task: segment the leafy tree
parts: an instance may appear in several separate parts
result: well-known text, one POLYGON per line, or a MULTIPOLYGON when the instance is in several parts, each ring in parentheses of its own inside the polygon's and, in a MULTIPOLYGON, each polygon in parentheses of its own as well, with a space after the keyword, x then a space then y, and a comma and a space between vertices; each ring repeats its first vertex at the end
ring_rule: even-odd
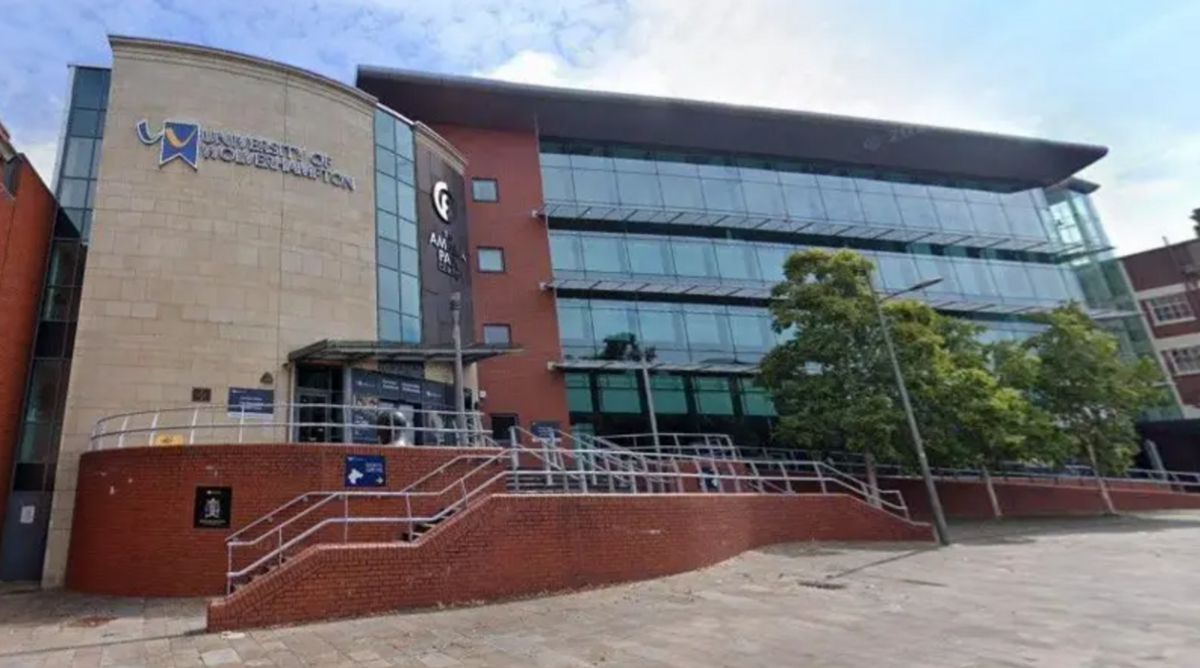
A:
MULTIPOLYGON (((1104 479, 1105 474, 1125 469, 1136 449, 1135 419, 1139 411, 1162 402, 1163 394, 1156 384, 1161 378, 1159 369, 1148 359, 1125 360, 1120 356, 1117 339, 1097 326, 1077 304, 1068 304, 1050 312, 1043 318, 1050 327, 1028 339, 1024 346, 1036 356, 1035 373, 1024 372, 1029 383, 1031 401, 1046 412, 1070 440, 1073 454, 1087 457, 1097 477, 1097 482, 1108 512, 1116 513, 1104 479)), ((1009 372, 1016 360, 1008 358, 1009 372)))

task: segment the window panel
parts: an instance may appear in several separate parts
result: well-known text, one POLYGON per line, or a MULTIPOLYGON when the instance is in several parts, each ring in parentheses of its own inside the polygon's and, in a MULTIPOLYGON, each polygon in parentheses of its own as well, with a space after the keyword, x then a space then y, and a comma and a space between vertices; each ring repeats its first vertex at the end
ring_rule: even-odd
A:
POLYGON ((728 377, 715 377, 697 376, 692 378, 693 385, 696 391, 697 410, 702 414, 709 415, 733 415, 734 411, 732 395, 728 377))
POLYGON ((878 277, 882 282, 882 287, 889 291, 901 290, 913 286, 918 280, 915 266, 911 256, 889 253, 880 253, 878 259, 878 277))
POLYGON ((54 286, 73 286, 79 284, 81 264, 80 260, 81 246, 77 241, 54 241, 47 274, 47 285, 54 286))
POLYGON ((397 180, 401 182, 415 187, 415 169, 412 161, 399 155, 395 156, 395 171, 397 180))
POLYGON ((852 178, 847 177, 823 174, 819 174, 815 176, 820 189, 825 190, 856 191, 856 187, 852 178))
POLYGON ((422 341, 421 330, 421 322, 419 316, 405 315, 401 319, 402 333, 402 341, 410 343, 419 343, 422 341))
POLYGON ((398 241, 398 228, 397 226, 398 220, 395 215, 376 210, 377 233, 379 237, 394 241, 398 241))
POLYGON ((58 395, 61 389, 60 385, 65 383, 62 360, 39 359, 34 361, 30 376, 28 403, 25 414, 26 421, 33 422, 50 422, 55 419, 58 395))
POLYGON ((1002 207, 997 204, 970 202, 968 206, 976 231, 985 234, 1008 236, 1011 232, 1008 221, 1002 207))
POLYGON ((395 140, 395 150, 398 155, 411 161, 415 160, 413 131, 411 127, 400 121, 396 121, 395 140))
POLYGON ((741 393, 743 414, 749 416, 763 416, 770 417, 777 415, 770 393, 764 389, 755 385, 752 381, 744 379, 741 381, 741 393))
POLYGON ((583 202, 616 205, 620 202, 616 184, 616 176, 614 172, 604 171, 574 170, 572 174, 577 202, 583 202))
POLYGON ((990 265, 1001 297, 1018 301, 1028 301, 1036 297, 1029 275, 1025 267, 1013 263, 1001 262, 992 262, 990 265))
POLYGON ((381 266, 393 269, 399 269, 399 247, 396 243, 382 239, 377 239, 377 263, 381 266))
POLYGON ((497 345, 506 345, 511 343, 511 330, 509 325, 505 324, 485 324, 483 327, 483 343, 497 345))
POLYGON ((728 314, 713 310, 705 310, 701 308, 690 308, 685 311, 686 331, 691 351, 732 351, 731 338, 728 314))
POLYGON ((688 411, 687 393, 684 378, 680 376, 663 374, 659 373, 651 376, 651 384, 655 413, 667 415, 686 415, 688 411))
POLYGON ((863 211, 856 192, 850 191, 821 189, 821 194, 829 221, 839 222, 863 222, 863 211))
POLYGON ((595 170, 611 172, 615 170, 615 166, 611 158, 597 155, 585 155, 573 154, 569 156, 571 167, 575 170, 595 170))
POLYGON ((481 247, 477 249, 478 269, 481 272, 503 272, 505 268, 503 249, 497 248, 489 248, 481 247))
POLYGON ((46 320, 69 322, 75 320, 75 290, 71 288, 52 288, 46 290, 46 295, 42 307, 41 319, 46 320))
POLYGON ((59 201, 61 206, 65 208, 88 208, 87 198, 89 181, 88 180, 64 178, 60 184, 60 194, 59 201))
POLYGON ((638 388, 636 377, 631 373, 623 374, 599 374, 596 378, 601 412, 610 413, 629 413, 636 414, 642 412, 641 393, 638 388))
POLYGON ((779 179, 778 172, 768 169, 750 168, 742 167, 738 169, 738 177, 745 183, 779 184, 779 179))
POLYGON ((659 177, 664 205, 669 209, 701 210, 705 208, 705 202, 700 180, 694 177, 662 175, 659 177))
POLYGON ((75 73, 75 78, 70 106, 92 109, 103 109, 106 105, 108 82, 107 71, 85 68, 78 68, 75 73))
POLYGON ((681 276, 713 278, 718 277, 715 255, 711 243, 706 241, 690 241, 679 239, 673 239, 671 243, 676 271, 681 276))
POLYGON ((401 303, 399 280, 399 273, 393 270, 384 268, 377 269, 378 279, 378 302, 380 307, 399 311, 401 303))
POLYGON ((394 150, 395 146, 395 125, 393 117, 385 112, 376 109, 374 123, 374 129, 375 143, 379 146, 383 147, 388 150, 394 150))
POLYGON ((100 135, 101 112, 97 111, 82 109, 74 109, 71 113, 71 120, 68 132, 71 135, 85 137, 96 137, 100 135))
POLYGON ((729 212, 745 212, 746 206, 739 181, 719 179, 701 179, 701 184, 704 195, 705 208, 712 211, 729 212))
POLYGON ((819 190, 815 188, 791 185, 784 185, 783 190, 787 212, 792 218, 809 219, 823 219, 827 218, 826 209, 819 190))
POLYGON ((62 175, 68 177, 77 177, 86 178, 90 176, 93 162, 93 148, 96 142, 91 139, 72 137, 67 139, 62 175))
POLYGON ((883 194, 868 192, 859 194, 859 199, 862 205, 865 220, 869 223, 897 227, 902 225, 902 219, 895 197, 890 194, 883 194))
POLYGON ((575 200, 575 192, 571 169, 543 166, 541 171, 544 197, 548 200, 554 200, 571 201, 575 200))
POLYGON ((592 313, 592 321, 595 343, 603 347, 610 357, 621 357, 626 350, 626 344, 632 340, 638 340, 639 336, 636 310, 632 304, 616 301, 594 302, 592 313))
POLYGON ((758 263, 752 246, 744 244, 736 244, 728 242, 717 242, 714 247, 721 278, 728 280, 759 280, 758 263))
POLYGON ((397 207, 396 182, 389 176, 385 174, 376 172, 376 208, 391 213, 397 213, 397 207))
POLYGON ((890 195, 894 195, 894 191, 890 182, 861 177, 853 179, 857 190, 861 193, 873 193, 890 195))
POLYGON ((943 230, 971 233, 975 230, 968 207, 964 201, 958 200, 934 200, 934 205, 937 212, 939 221, 943 230))
POLYGON ((748 213, 776 217, 782 217, 787 215, 787 208, 781 187, 777 183, 743 182, 742 187, 745 199, 746 209, 748 213))
POLYGON ((568 306, 560 303, 557 310, 560 340, 564 346, 592 346, 595 340, 593 334, 591 312, 589 308, 568 306))
POLYGON ((1192 307, 1186 294, 1180 293, 1156 298, 1144 300, 1155 324, 1164 324, 1193 319, 1194 315, 1192 307))
POLYGON ((1015 236, 1033 238, 1043 238, 1045 234, 1040 217, 1036 209, 1022 206, 1018 207, 1004 206, 1004 211, 1011 227, 1011 231, 1015 236))
POLYGON ((420 314, 420 300, 421 296, 420 283, 419 279, 414 276, 406 274, 400 274, 401 308, 402 313, 415 316, 420 314))
POLYGON ((785 187, 790 186, 802 186, 816 188, 817 182, 815 175, 797 171, 779 171, 778 176, 779 180, 785 187))
POLYGON ((552 266, 553 271, 581 271, 583 267, 579 245, 579 239, 577 235, 558 232, 550 232, 550 243, 552 266))
POLYGON ((401 219, 417 222, 416 199, 416 189, 411 185, 403 183, 396 183, 397 205, 396 211, 401 219))
POLYGON ((699 174, 698 166, 694 164, 684 162, 681 155, 678 160, 672 160, 666 159, 667 157, 660 154, 657 164, 657 170, 660 175, 671 175, 698 178, 699 174))
POLYGON ((614 273, 624 273, 628 271, 628 266, 626 262, 623 238, 608 236, 582 236, 581 241, 585 271, 593 272, 614 273))
MULTIPOLYGON (((715 162, 707 162, 697 165, 697 170, 700 177, 704 180, 739 180, 739 168, 731 164, 719 164, 715 162)), ((725 160, 722 158, 717 158, 713 160, 725 160)))
POLYGON ((932 199, 898 196, 897 201, 901 214, 901 219, 904 225, 910 228, 935 230, 940 228, 938 218, 932 199))
POLYGON ((402 220, 398 224, 399 232, 399 240, 402 245, 408 246, 413 248, 417 248, 417 225, 413 222, 402 220))
POLYGON ((499 200, 498 183, 496 179, 492 178, 482 178, 476 177, 471 180, 472 196, 473 201, 480 202, 496 202, 499 200))
POLYGON ((688 345, 682 313, 674 309, 648 309, 643 307, 638 313, 638 317, 642 338, 644 344, 664 348, 686 350, 688 345))
POLYGON ((400 313, 385 309, 379 309, 379 334, 381 339, 388 341, 403 341, 401 318, 400 313))
POLYGON ((755 249, 760 269, 760 275, 763 280, 774 283, 782 281, 784 277, 783 266, 792 249, 779 246, 760 246, 755 249))
POLYGON ((730 324, 734 348, 739 352, 765 352, 774 346, 774 335, 770 327, 770 320, 767 316, 731 313, 730 318, 730 324))
POLYGON ((631 238, 627 242, 627 246, 632 273, 642 275, 671 275, 675 273, 672 258, 670 243, 668 239, 631 238))
POLYGON ((644 206, 657 208, 663 206, 663 198, 657 174, 631 173, 617 173, 617 182, 621 204, 628 206, 644 206))
POLYGON ((591 389, 590 375, 585 373, 564 373, 564 383, 566 387, 569 412, 579 412, 590 413, 594 411, 591 389))
POLYGON ((389 150, 380 146, 376 146, 375 151, 375 156, 376 170, 381 173, 390 177, 394 177, 396 172, 396 164, 395 154, 389 150))
POLYGON ((931 185, 926 186, 930 196, 936 200, 957 201, 964 201, 965 199, 963 191, 959 189, 945 186, 931 185))

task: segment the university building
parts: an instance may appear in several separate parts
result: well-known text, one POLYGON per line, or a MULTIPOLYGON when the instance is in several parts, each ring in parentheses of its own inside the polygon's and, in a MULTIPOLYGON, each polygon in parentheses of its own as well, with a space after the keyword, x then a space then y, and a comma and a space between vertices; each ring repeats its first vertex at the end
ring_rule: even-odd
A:
MULTIPOLYGON (((916 295, 944 312, 985 324, 989 339, 1022 338, 1038 330, 1030 315, 1072 299, 1081 301, 1135 353, 1147 348, 1149 339, 1089 197, 1097 186, 1073 176, 1106 155, 1103 147, 816 114, 514 84, 363 66, 352 86, 283 64, 198 46, 113 36, 111 68, 75 66, 54 186, 58 208, 15 255, 42 259, 25 299, 2 298, 1 354, 24 373, 0 398, 17 408, 0 413, 0 465, 11 471, 0 544, 0 579, 62 584, 71 547, 81 460, 101 419, 129 425, 162 408, 236 407, 243 417, 290 405, 303 425, 275 441, 355 443, 360 436, 329 414, 333 405, 388 405, 431 424, 456 412, 454 329, 462 328, 465 402, 483 413, 485 428, 503 442, 513 426, 603 434, 648 432, 647 388, 663 432, 722 432, 747 445, 768 443, 774 407, 754 380, 758 359, 776 343, 765 304, 789 251, 809 247, 857 249, 877 264, 877 286, 892 293, 934 277, 942 280, 916 295)), ((165 448, 177 437, 157 423, 144 427, 165 448)))

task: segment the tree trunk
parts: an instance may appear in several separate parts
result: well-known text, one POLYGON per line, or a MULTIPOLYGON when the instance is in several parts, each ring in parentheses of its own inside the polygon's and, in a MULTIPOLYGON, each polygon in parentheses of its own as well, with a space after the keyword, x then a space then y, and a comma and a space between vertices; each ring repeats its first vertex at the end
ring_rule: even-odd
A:
POLYGON ((871 449, 864 450, 864 459, 867 471, 868 497, 867 501, 871 505, 877 508, 881 507, 880 496, 874 457, 871 449))
POLYGON ((1090 438, 1086 443, 1087 450, 1092 468, 1104 503, 1106 515, 1116 515, 1117 511, 1113 502, 1106 483, 1101 472, 1094 446, 1090 438))
POLYGON ((994 518, 999 519, 1003 517, 1002 510, 997 495, 995 491, 992 477, 988 468, 986 465, 982 465, 981 470, 991 505, 994 518))

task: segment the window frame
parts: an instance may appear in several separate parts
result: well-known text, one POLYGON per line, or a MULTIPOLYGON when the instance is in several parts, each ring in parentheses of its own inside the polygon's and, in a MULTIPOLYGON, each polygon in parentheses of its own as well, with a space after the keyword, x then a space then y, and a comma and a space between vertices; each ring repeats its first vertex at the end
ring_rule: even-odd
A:
POLYGON ((485 246, 481 246, 476 249, 476 270, 481 273, 498 274, 502 274, 506 273, 507 265, 503 247, 485 246), (483 258, 486 251, 490 252, 494 251, 499 256, 499 269, 492 269, 484 268, 483 263, 483 258))
POLYGON ((500 202, 500 194, 499 190, 498 179, 494 177, 471 177, 471 196, 472 202, 483 203, 496 203, 500 202), (475 186, 482 183, 491 183, 495 197, 491 199, 483 199, 479 197, 475 186))
POLYGON ((1200 345, 1195 346, 1186 346, 1168 349, 1164 352, 1168 356, 1171 370, 1174 376, 1184 376, 1200 374, 1200 345), (1179 353, 1187 353, 1190 362, 1189 367, 1185 369, 1180 363, 1180 357, 1179 353))
POLYGON ((486 345, 512 345, 512 329, 510 323, 484 323, 481 327, 481 341, 486 345), (505 340, 501 342, 488 341, 487 333, 490 327, 494 330, 503 329, 506 333, 505 340))
POLYGON ((1193 308, 1186 292, 1178 292, 1142 300, 1149 313, 1153 325, 1167 325, 1190 321, 1196 318, 1193 308), (1168 318, 1160 317, 1159 309, 1167 310, 1181 306, 1187 311, 1187 315, 1168 318))

